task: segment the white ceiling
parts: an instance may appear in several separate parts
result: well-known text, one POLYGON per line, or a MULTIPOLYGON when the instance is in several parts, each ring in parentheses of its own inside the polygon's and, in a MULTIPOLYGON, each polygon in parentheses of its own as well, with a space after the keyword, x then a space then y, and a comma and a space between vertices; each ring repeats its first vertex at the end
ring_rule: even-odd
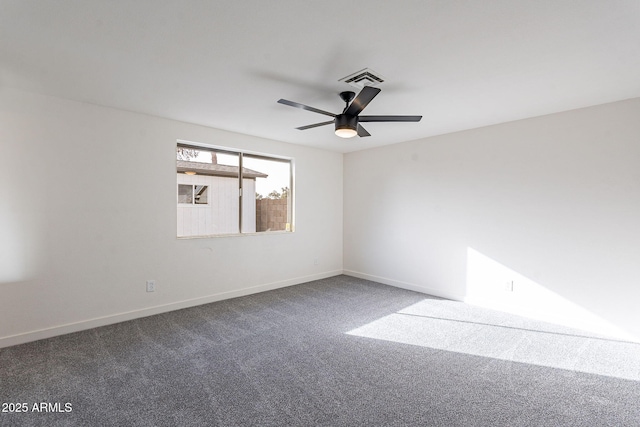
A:
POLYGON ((478 0, 319 1, 281 0, 196 1, 192 0, 58 0, 0 0, 0 84, 57 96, 185 121, 257 136, 343 152, 347 152, 640 96, 640 0, 478 0), (337 80, 367 66, 387 78, 380 93, 363 114, 395 114, 424 115, 421 123, 366 123, 372 137, 343 140, 334 135, 331 125, 298 132, 295 127, 323 121, 328 117, 275 103, 280 97, 337 113, 345 106, 336 94, 353 88, 337 80))

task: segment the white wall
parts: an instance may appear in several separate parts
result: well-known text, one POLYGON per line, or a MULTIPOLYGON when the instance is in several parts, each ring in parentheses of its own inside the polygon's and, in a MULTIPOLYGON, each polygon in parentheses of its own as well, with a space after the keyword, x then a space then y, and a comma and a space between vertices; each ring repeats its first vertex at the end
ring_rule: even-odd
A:
MULTIPOLYGON (((621 336, 640 338, 640 122, 640 99, 625 101, 347 154, 344 161, 344 268, 346 273, 446 297, 480 303, 553 320, 583 314, 585 330, 601 319, 603 332, 607 324, 621 336), (505 289, 505 282, 514 280, 514 292, 505 289)), ((569 326, 581 326, 570 319, 569 326)))
POLYGON ((144 115, 16 91, 0 89, 0 347, 149 314, 339 274, 342 268, 342 154, 251 137, 144 115), (296 232, 254 236, 192 239, 176 239, 176 201, 175 140, 180 139, 295 158, 296 232), (157 292, 145 293, 145 280, 157 280, 157 292))
POLYGON ((312 280, 344 272, 433 294, 533 312, 541 307, 522 305, 536 296, 554 297, 552 316, 568 308, 584 310, 632 335, 640 337, 640 261, 640 99, 636 99, 348 154, 334 153, 117 110, 21 92, 0 89, 0 347, 181 307, 312 280), (175 173, 175 142, 180 139, 295 158, 296 233, 180 240, 176 238, 175 173), (145 293, 147 279, 157 280, 157 292, 145 293), (515 279, 514 292, 504 294, 504 281, 515 279), (182 266, 196 264, 199 268, 186 271, 182 266), (242 268, 246 259, 253 268, 242 268))

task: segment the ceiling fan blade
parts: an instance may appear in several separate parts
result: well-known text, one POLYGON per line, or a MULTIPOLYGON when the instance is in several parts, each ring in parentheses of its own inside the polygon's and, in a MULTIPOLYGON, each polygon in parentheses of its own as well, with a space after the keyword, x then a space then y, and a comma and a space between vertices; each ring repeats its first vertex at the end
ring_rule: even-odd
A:
POLYGON ((332 121, 328 121, 314 124, 298 127, 296 129, 300 130, 304 130, 321 126, 332 124, 336 121, 333 120, 332 121))
POLYGON ((276 102, 286 105, 310 111, 317 113, 322 114, 333 117, 337 115, 332 113, 318 109, 302 104, 296 102, 290 101, 283 99, 281 99, 276 102))
POLYGON ((357 133, 359 137, 367 137, 372 135, 363 127, 359 124, 358 123, 357 129, 357 133))
POLYGON ((357 121, 364 122, 419 122, 423 116, 408 116, 390 115, 386 116, 377 115, 373 116, 359 116, 357 121))
POLYGON ((378 88, 371 87, 369 86, 365 86, 351 103, 348 108, 344 112, 344 114, 354 116, 359 114, 371 101, 381 90, 378 88))

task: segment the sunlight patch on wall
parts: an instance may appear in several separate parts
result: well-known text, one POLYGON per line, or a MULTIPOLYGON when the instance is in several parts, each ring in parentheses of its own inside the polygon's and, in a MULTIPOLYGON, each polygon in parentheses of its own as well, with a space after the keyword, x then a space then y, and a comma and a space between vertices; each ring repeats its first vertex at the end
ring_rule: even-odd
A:
POLYGON ((640 381, 640 344, 585 335, 568 328, 548 324, 455 301, 426 299, 420 302, 346 333, 349 335, 363 337, 501 360, 640 381))
POLYGON ((637 340, 633 336, 571 301, 555 293, 526 277, 490 258, 474 249, 469 247, 467 251, 467 278, 465 302, 475 305, 544 321, 607 336, 625 340, 637 340))

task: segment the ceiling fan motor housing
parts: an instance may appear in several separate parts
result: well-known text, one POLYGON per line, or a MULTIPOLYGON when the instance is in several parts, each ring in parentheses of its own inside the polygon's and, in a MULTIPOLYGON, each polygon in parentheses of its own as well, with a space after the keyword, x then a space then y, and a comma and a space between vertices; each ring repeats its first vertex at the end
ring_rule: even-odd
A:
POLYGON ((358 118, 359 117, 345 114, 340 114, 335 116, 335 130, 343 129, 347 129, 356 130, 358 125, 358 118))

